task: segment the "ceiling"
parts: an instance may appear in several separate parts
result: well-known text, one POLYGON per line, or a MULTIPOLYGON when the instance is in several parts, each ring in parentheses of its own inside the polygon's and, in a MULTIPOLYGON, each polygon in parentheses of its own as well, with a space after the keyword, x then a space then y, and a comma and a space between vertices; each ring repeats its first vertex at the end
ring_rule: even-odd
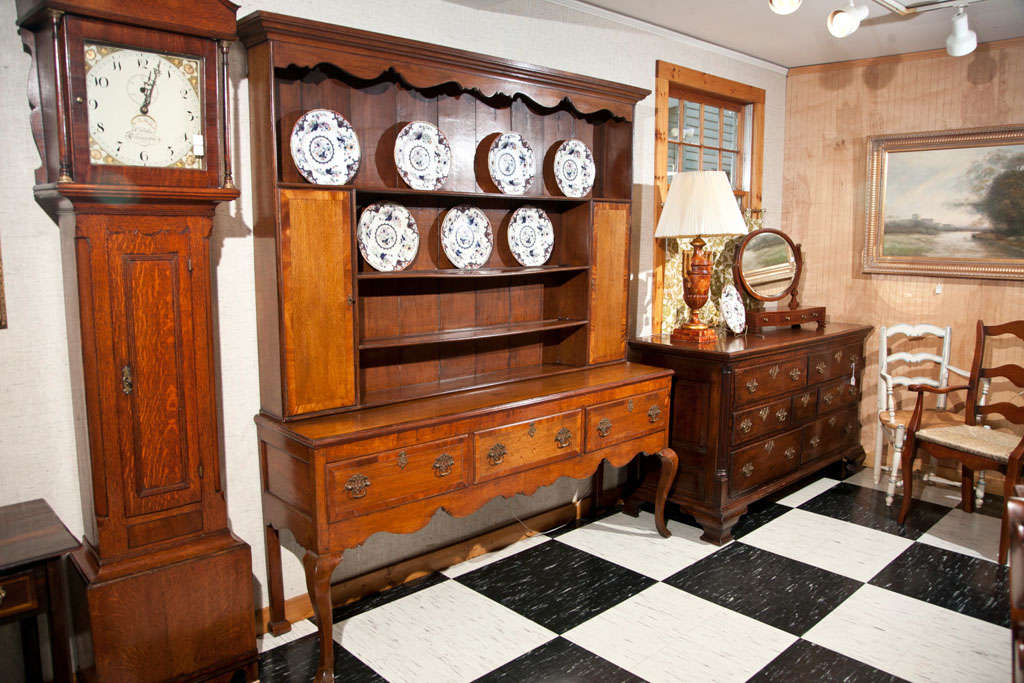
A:
MULTIPOLYGON (((870 15, 853 35, 840 39, 832 37, 825 28, 825 20, 829 12, 847 4, 847 0, 804 0, 802 6, 794 14, 779 16, 770 11, 767 0, 587 0, 578 4, 607 10, 697 38, 783 66, 790 67, 943 48, 951 29, 952 7, 904 17, 897 16, 871 0, 857 0, 857 4, 867 4, 870 15)), ((976 32, 979 43, 1024 36, 1024 0, 985 0, 968 6, 969 27, 976 32)), ((905 4, 912 5, 913 0, 905 0, 905 4)))

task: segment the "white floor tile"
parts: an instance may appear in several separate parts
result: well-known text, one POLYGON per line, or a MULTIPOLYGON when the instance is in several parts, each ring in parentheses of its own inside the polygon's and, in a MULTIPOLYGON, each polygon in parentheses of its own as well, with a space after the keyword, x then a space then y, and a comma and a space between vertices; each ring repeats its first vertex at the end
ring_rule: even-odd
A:
POLYGON ((564 634, 565 638, 633 673, 655 683, 666 681, 745 681, 793 643, 797 637, 664 584, 658 583, 564 634))
POLYGON ((455 581, 446 581, 335 624, 333 628, 334 640, 392 683, 410 683, 470 681, 506 663, 555 637, 554 633, 455 581))
POLYGON ((944 682, 957 681, 1009 681, 1011 668, 1011 641, 1010 630, 871 585, 865 585, 804 635, 804 639, 854 658, 907 680, 944 682))
POLYGON ((792 507, 797 507, 820 494, 835 486, 840 481, 830 478, 822 477, 799 490, 777 501, 778 504, 784 505, 792 507))
POLYGON ((538 534, 518 541, 502 549, 480 555, 469 560, 462 562, 442 571, 442 573, 450 578, 454 578, 470 572, 474 570, 510 556, 527 549, 534 547, 550 540, 548 536, 538 534))
POLYGON ((695 562, 718 550, 719 546, 699 540, 702 533, 701 529, 670 520, 667 524, 672 536, 668 539, 661 537, 656 530, 653 515, 642 511, 637 519, 620 513, 559 536, 558 541, 610 561, 657 580, 662 580, 695 562))
MULTIPOLYGON (((920 479, 915 478, 914 498, 923 500, 948 507, 954 507, 960 503, 960 492, 959 488, 939 483, 925 485, 920 479)), ((851 484, 883 491, 887 490, 889 472, 883 471, 877 485, 873 480, 873 474, 871 468, 866 468, 843 481, 851 484)), ((893 505, 897 507, 901 504, 902 496, 902 486, 896 488, 894 501, 893 505)))
POLYGON ((793 509, 743 537, 741 542, 861 581, 868 581, 912 544, 910 540, 860 525, 797 509, 793 509))
POLYGON ((978 513, 968 514, 959 509, 952 510, 918 539, 919 542, 971 556, 997 562, 1001 527, 1001 519, 978 513))
POLYGON ((268 633, 258 638, 258 650, 261 653, 317 632, 317 627, 306 618, 294 623, 290 631, 280 636, 273 636, 268 633))

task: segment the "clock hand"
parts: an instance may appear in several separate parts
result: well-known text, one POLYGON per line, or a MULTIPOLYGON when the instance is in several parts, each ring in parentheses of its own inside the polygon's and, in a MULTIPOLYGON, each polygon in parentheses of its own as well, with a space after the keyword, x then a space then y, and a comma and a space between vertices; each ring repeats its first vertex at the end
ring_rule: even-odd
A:
POLYGON ((140 113, 144 115, 148 114, 150 104, 152 99, 153 91, 155 87, 156 81, 160 71, 160 64, 152 71, 150 76, 141 89, 144 94, 144 99, 142 104, 140 107, 140 113))

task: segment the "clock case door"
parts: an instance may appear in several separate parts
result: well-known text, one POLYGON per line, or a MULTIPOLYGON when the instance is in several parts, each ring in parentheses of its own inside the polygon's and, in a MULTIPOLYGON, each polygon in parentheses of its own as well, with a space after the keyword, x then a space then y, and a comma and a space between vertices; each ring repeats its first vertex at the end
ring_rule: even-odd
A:
POLYGON ((219 98, 218 87, 218 53, 216 41, 187 35, 166 33, 158 30, 100 22, 76 16, 68 16, 66 20, 66 40, 69 69, 70 130, 72 173, 75 182, 97 185, 173 186, 177 188, 204 187, 220 187, 222 152, 218 135, 219 98), (203 65, 199 93, 202 111, 202 133, 205 139, 205 170, 167 167, 150 167, 123 165, 95 165, 90 162, 88 108, 84 45, 95 42, 144 51, 166 53, 200 59, 203 65))

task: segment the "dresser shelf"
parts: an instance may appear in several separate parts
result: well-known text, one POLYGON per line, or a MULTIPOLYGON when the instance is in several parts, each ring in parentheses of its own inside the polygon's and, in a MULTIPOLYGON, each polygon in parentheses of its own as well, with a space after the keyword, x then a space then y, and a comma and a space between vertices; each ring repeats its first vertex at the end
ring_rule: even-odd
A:
POLYGON ((395 337, 365 340, 359 344, 360 350, 405 347, 432 344, 472 341, 517 335, 580 327, 588 324, 586 320, 547 319, 543 320, 474 327, 422 334, 406 335, 395 337))
POLYGON ((590 266, 582 265, 546 265, 537 267, 506 267, 471 269, 406 270, 391 272, 381 272, 371 271, 358 273, 357 280, 438 279, 491 278, 538 276, 556 273, 574 273, 588 271, 590 266))

